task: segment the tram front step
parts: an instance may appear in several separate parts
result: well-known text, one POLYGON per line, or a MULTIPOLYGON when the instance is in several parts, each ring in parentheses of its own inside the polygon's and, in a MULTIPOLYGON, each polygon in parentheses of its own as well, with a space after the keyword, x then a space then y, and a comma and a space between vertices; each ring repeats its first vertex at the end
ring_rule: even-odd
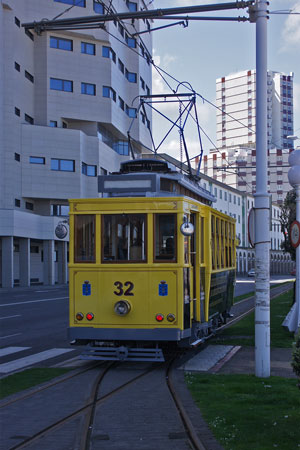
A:
POLYGON ((127 361, 153 361, 160 362, 164 361, 164 358, 162 350, 157 348, 129 348, 124 346, 118 347, 99 347, 87 346, 84 351, 80 356, 80 359, 87 360, 104 360, 127 361))

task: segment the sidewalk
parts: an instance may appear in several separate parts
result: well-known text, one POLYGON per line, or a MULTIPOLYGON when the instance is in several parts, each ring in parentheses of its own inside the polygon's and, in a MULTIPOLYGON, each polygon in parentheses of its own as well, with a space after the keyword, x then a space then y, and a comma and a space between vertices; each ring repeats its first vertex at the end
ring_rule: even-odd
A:
MULTIPOLYGON (((207 348, 178 368, 187 371, 195 371, 212 373, 233 374, 255 374, 255 351, 254 347, 245 347, 225 345, 208 345, 207 348)), ((271 376, 279 376, 292 378, 296 378, 296 377, 291 366, 292 354, 292 349, 288 348, 272 348, 270 354, 271 376)))

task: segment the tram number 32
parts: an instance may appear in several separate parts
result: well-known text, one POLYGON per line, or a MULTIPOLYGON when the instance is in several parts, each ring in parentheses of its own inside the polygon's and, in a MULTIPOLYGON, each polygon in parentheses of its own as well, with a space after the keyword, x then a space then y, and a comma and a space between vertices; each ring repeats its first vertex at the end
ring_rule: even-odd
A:
POLYGON ((128 281, 127 281, 123 284, 122 282, 118 281, 117 280, 114 284, 117 288, 118 289, 114 291, 114 294, 118 296, 133 296, 134 294, 132 291, 134 287, 134 285, 132 282, 128 281))

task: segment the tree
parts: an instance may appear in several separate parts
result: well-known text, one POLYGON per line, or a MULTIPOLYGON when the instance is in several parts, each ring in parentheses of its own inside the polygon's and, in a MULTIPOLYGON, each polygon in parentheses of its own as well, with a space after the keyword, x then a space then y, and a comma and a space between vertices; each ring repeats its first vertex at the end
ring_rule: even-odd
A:
POLYGON ((286 252, 290 253, 292 260, 296 260, 296 252, 294 247, 292 247, 290 240, 290 226, 293 221, 296 220, 296 192, 293 188, 293 190, 289 191, 287 195, 281 208, 280 223, 281 221, 281 230, 284 236, 284 240, 281 244, 281 248, 286 252))

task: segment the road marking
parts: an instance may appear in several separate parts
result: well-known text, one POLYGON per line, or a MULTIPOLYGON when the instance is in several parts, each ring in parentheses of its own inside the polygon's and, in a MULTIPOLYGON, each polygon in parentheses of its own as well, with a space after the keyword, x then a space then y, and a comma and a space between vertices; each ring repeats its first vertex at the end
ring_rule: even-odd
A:
POLYGON ((30 347, 5 347, 7 348, 0 349, 0 357, 2 357, 11 354, 19 352, 25 350, 32 348, 30 347))
POLYGON ((21 317, 21 315, 14 315, 12 316, 0 317, 0 320, 8 319, 17 317, 21 317))
POLYGON ((61 355, 68 352, 74 351, 74 349, 59 348, 55 348, 46 351, 35 354, 6 363, 0 365, 0 373, 8 373, 34 364, 54 357, 61 355))
POLYGON ((21 305, 33 303, 43 302, 52 301, 60 300, 64 299, 68 299, 70 297, 58 297, 60 298, 44 299, 36 300, 20 302, 4 304, 0 305, 0 307, 10 306, 21 305))
POLYGON ((23 333, 17 333, 15 334, 9 335, 1 337, 0 338, 0 339, 4 339, 12 337, 21 335, 23 333))

